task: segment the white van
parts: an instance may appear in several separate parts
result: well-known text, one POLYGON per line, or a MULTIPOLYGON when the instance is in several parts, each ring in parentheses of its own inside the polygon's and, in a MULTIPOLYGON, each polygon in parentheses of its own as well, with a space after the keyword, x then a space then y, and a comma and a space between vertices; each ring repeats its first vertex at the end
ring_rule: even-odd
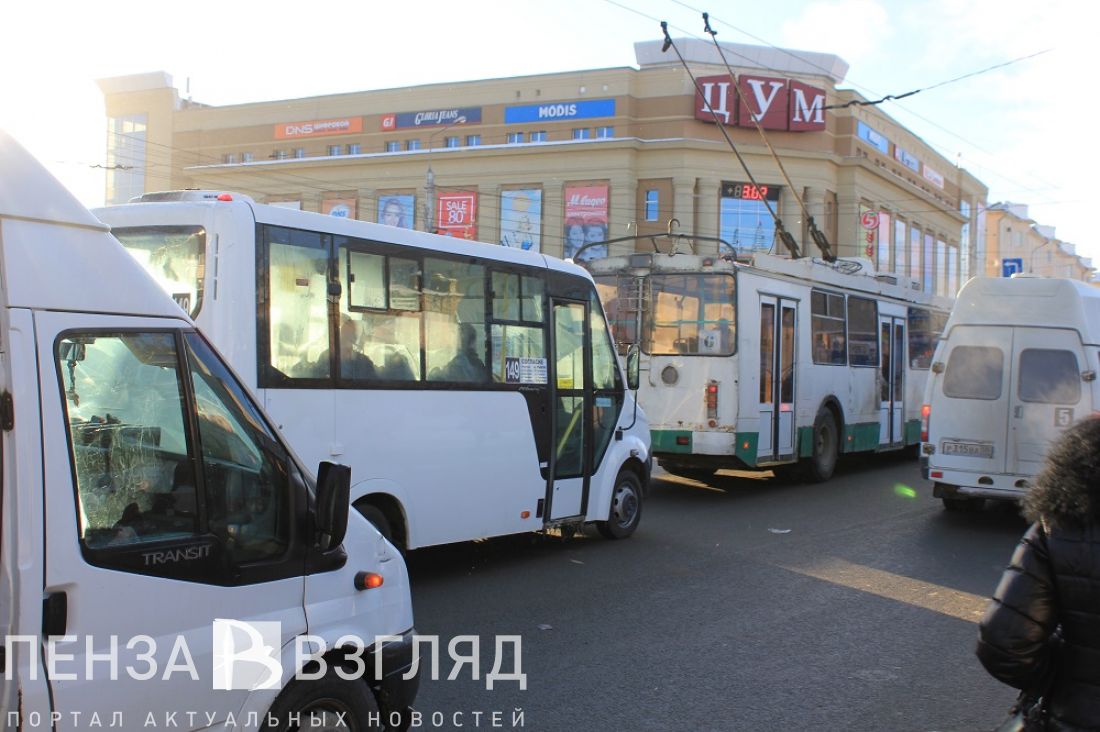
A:
POLYGON ((382 729, 382 721, 401 727, 417 691, 416 673, 404 679, 413 659, 412 614, 407 572, 402 558, 349 503, 349 469, 322 462, 316 481, 295 457, 245 388, 177 306, 96 219, 12 139, 0 131, 0 624, 5 639, 0 654, 0 716, 6 728, 70 730, 86 727, 216 729, 382 729))
POLYGON ((978 507, 984 498, 1019 500, 1034 479, 1050 444, 1068 425, 1093 414, 1100 402, 1100 386, 1096 381, 1100 335, 1100 291, 1080 281, 1015 275, 1012 279, 974 278, 962 288, 935 355, 922 409, 922 468, 925 478, 934 481, 934 493, 950 511, 978 507))

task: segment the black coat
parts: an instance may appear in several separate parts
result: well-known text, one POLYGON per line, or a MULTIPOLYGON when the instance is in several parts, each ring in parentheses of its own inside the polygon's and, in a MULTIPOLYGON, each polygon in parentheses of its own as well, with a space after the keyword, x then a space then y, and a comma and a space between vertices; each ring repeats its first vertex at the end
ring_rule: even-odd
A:
POLYGON ((1014 688, 1038 690, 1047 678, 1053 681, 1047 696, 1051 730, 1100 730, 1100 522, 1091 520, 1086 523, 1062 524, 1052 529, 1044 523, 1033 524, 1021 540, 981 622, 977 656, 991 675, 1014 688))

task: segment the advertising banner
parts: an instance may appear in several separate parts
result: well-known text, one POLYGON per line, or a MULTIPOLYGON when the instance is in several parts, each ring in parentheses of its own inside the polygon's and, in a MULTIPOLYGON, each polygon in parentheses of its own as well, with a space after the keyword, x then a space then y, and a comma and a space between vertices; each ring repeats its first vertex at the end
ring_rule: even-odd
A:
POLYGON ((542 189, 519 189, 501 191, 500 241, 502 245, 536 252, 540 252, 542 189))
POLYGON ((310 137, 334 135, 353 134, 362 132, 362 117, 327 119, 302 122, 285 123, 274 126, 275 139, 292 139, 310 137))
POLYGON ((437 199, 436 228, 438 233, 459 238, 470 240, 476 239, 477 235, 476 215, 478 193, 470 191, 439 194, 437 199))
POLYGON ((411 194, 383 194, 378 197, 378 223, 386 224, 392 226, 409 229, 414 228, 415 216, 415 196, 411 194))
POLYGON ((321 210, 323 214, 344 218, 348 218, 352 219, 356 218, 356 212, 357 202, 355 198, 327 198, 322 201, 321 210))
POLYGON ((387 130, 409 128, 432 127, 471 124, 477 124, 481 122, 481 107, 456 108, 400 113, 394 113, 383 115, 381 122, 381 130, 387 130))
POLYGON ((860 255, 873 259, 876 254, 878 242, 879 223, 879 212, 865 205, 860 204, 860 236, 859 249, 860 255))
POLYGON ((614 117, 616 110, 615 99, 599 99, 597 100, 581 100, 509 107, 505 109, 504 120, 506 124, 540 122, 609 117, 614 117))
MULTIPOLYGON (((566 184, 565 188, 564 203, 564 227, 563 258, 572 259, 583 244, 606 240, 608 236, 608 216, 609 188, 608 184, 584 185, 574 185, 566 184)), ((582 254, 581 259, 585 260, 607 256, 607 246, 589 248, 582 254)))

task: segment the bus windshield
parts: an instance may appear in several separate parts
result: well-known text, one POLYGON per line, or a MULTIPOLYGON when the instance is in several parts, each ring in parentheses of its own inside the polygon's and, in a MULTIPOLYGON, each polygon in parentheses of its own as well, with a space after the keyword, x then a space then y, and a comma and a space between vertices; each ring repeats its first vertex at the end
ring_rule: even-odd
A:
POLYGON ((694 355, 731 355, 736 351, 735 280, 731 274, 686 273, 682 274, 651 274, 647 280, 649 308, 643 327, 643 351, 655 355, 689 354, 694 355))
POLYGON ((637 276, 625 275, 600 275, 594 276, 595 285, 615 342, 621 352, 625 353, 627 346, 638 343, 638 292, 643 280, 637 276))
POLYGON ((186 312, 193 318, 198 314, 202 301, 206 233, 202 226, 155 226, 145 227, 115 228, 112 232, 130 253, 177 303, 186 312))

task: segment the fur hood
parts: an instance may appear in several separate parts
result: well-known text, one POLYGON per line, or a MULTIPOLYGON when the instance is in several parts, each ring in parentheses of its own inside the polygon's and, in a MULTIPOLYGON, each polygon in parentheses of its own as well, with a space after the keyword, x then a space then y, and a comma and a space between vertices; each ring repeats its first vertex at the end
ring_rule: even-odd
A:
POLYGON ((1079 422, 1066 431, 1052 446, 1034 486, 1023 499, 1023 513, 1029 521, 1043 520, 1055 526, 1080 525, 1093 521, 1100 522, 1100 418, 1092 417, 1079 422))

